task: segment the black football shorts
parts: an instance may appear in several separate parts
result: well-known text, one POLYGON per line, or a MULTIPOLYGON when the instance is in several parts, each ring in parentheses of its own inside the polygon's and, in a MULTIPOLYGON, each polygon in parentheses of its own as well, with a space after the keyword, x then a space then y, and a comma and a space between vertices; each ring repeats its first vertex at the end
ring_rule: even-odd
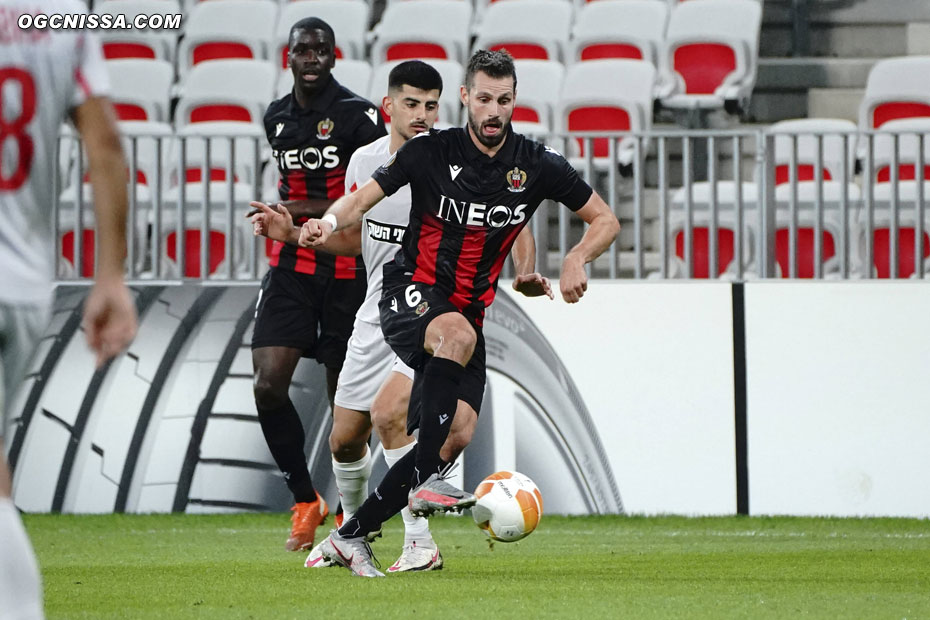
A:
POLYGON ((346 353, 347 343, 352 331, 356 313, 365 297, 367 282, 364 276, 349 280, 301 273, 272 266, 263 278, 256 308, 255 322, 251 346, 253 350, 262 347, 281 346, 301 349, 303 357, 315 358, 318 362, 334 369, 341 369, 346 353))

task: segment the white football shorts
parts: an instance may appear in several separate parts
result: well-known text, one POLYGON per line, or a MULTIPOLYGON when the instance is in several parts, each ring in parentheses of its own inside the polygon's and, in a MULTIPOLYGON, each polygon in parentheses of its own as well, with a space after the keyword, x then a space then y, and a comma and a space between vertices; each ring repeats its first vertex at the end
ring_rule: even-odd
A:
POLYGON ((382 384, 390 372, 398 372, 413 380, 414 371, 400 360, 385 341, 379 324, 356 319, 351 336, 348 342, 346 357, 340 373, 335 398, 335 404, 346 409, 366 412, 370 410, 375 397, 382 384))

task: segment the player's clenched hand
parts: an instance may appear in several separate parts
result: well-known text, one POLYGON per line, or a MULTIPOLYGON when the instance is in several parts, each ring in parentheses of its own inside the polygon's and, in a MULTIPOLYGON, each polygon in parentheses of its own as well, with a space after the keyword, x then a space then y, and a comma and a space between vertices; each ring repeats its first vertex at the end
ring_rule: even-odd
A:
POLYGON ((551 299, 555 298, 549 280, 538 273, 531 274, 517 275, 512 284, 514 290, 528 297, 547 296, 551 299))
POLYGON ((254 209, 247 214, 253 225, 253 235, 258 236, 265 236, 277 241, 286 242, 293 227, 293 219, 287 209, 280 203, 275 207, 254 200, 250 205, 254 209))
POLYGON ((568 303, 575 303, 579 301, 586 291, 587 285, 587 276, 584 269, 584 261, 570 253, 564 258, 560 279, 560 289, 563 299, 568 303))
POLYGON ((121 279, 98 279, 88 296, 85 303, 82 325, 89 345, 96 354, 96 364, 98 368, 107 361, 118 354, 130 343, 136 332, 137 322, 135 306, 128 290, 121 279))
POLYGON ((330 223, 319 219, 310 219, 302 225, 298 244, 302 247, 313 247, 325 243, 332 231, 332 227, 330 223))

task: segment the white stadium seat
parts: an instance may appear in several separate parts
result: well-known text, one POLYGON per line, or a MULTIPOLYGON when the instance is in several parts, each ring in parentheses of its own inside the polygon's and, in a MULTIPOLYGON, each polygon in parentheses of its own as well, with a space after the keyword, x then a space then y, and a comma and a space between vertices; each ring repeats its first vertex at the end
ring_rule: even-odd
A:
MULTIPOLYGON (((605 59, 577 63, 568 67, 556 109, 554 125, 557 132, 612 132, 621 131, 644 132, 651 129, 652 119, 652 95, 655 82, 655 67, 646 61, 613 59, 605 59)), ((609 149, 608 139, 592 139, 594 162, 597 167, 606 167, 609 149)), ((633 161, 635 145, 632 139, 623 138, 616 151, 618 161, 627 165, 633 161)), ((583 156, 583 142, 579 139, 577 156, 583 156)), ((575 155, 574 149, 565 154, 575 155)))
POLYGON ((659 49, 664 39, 669 16, 669 9, 665 2, 654 0, 603 1, 586 3, 578 11, 569 48, 568 60, 572 62, 602 58, 625 58, 646 60, 656 65, 659 49))
POLYGON ((517 78, 517 94, 512 121, 518 123, 522 133, 537 135, 551 133, 553 126, 554 105, 558 100, 565 71, 563 64, 550 60, 515 60, 515 67, 517 78), (534 128, 526 123, 536 124, 534 128))
POLYGON ((273 0, 212 0, 195 4, 185 19, 184 36, 178 49, 178 72, 183 77, 193 66, 209 61, 237 58, 242 59, 268 59, 271 51, 278 6, 273 0))
POLYGON ((178 127, 191 123, 213 121, 235 121, 261 124, 264 112, 273 96, 277 71, 271 62, 252 60, 218 60, 199 64, 192 68, 184 81, 182 95, 178 103, 175 115, 175 122, 178 127))
POLYGON ((756 80, 761 19, 761 5, 753 0, 689 0, 676 5, 672 10, 664 46, 660 53, 659 66, 661 83, 659 93, 663 105, 674 108, 697 109, 721 109, 729 102, 736 102, 743 106, 747 102, 756 80))
POLYGON ((889 121, 902 118, 921 117, 930 117, 930 84, 926 78, 930 73, 930 56, 911 56, 879 60, 870 71, 866 86, 866 91, 859 109, 859 127, 863 130, 879 128, 889 121))
POLYGON ((565 59, 571 28, 573 9, 572 3, 559 0, 502 0, 490 4, 484 12, 480 24, 476 29, 478 36, 473 49, 506 49, 514 58, 525 59, 561 60, 565 59))
POLYGON ((418 0, 393 3, 387 6, 380 22, 373 31, 376 37, 370 55, 372 63, 376 65, 388 61, 408 59, 446 59, 464 63, 467 59, 472 11, 470 3, 457 0, 418 0))
MULTIPOLYGON (((181 31, 170 29, 146 29, 98 29, 105 58, 110 59, 128 58, 159 59, 173 63, 175 59, 178 39, 181 31)), ((94 13, 102 15, 108 14, 113 15, 122 14, 131 22, 136 15, 173 15, 181 13, 179 3, 174 0, 103 0, 95 5, 94 13)))
POLYGON ((110 96, 119 119, 129 121, 148 121, 167 122, 169 118, 169 95, 174 76, 173 66, 165 60, 118 59, 105 62, 111 86, 110 96))

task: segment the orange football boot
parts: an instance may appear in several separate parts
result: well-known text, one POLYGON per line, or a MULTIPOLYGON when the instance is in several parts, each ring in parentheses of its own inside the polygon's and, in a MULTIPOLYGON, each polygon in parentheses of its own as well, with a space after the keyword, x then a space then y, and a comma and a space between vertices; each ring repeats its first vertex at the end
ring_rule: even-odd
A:
POLYGON ((307 550, 313 547, 316 528, 322 524, 329 513, 328 506, 325 500, 317 494, 317 499, 313 502, 303 502, 295 504, 291 509, 293 513, 291 517, 292 525, 290 536, 285 545, 286 550, 291 551, 307 550))

